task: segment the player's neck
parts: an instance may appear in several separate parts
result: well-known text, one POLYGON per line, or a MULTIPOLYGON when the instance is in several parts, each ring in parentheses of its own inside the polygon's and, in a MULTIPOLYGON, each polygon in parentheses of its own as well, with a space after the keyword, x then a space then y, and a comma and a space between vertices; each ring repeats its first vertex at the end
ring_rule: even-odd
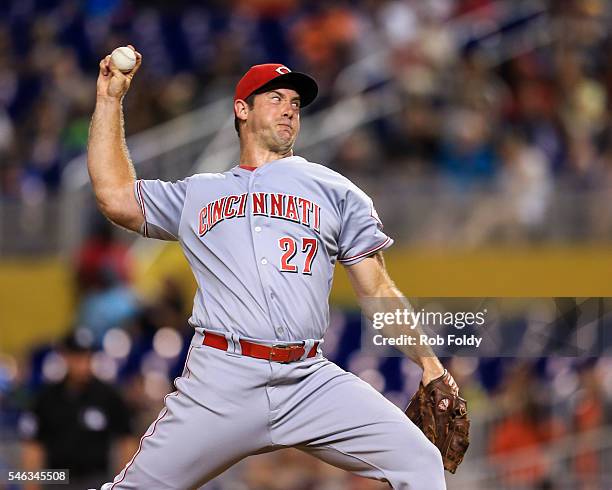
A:
POLYGON ((285 153, 272 151, 266 148, 262 148, 252 145, 242 145, 240 153, 240 165, 243 165, 253 167, 259 167, 268 162, 288 157, 293 156, 293 150, 291 149, 285 153))

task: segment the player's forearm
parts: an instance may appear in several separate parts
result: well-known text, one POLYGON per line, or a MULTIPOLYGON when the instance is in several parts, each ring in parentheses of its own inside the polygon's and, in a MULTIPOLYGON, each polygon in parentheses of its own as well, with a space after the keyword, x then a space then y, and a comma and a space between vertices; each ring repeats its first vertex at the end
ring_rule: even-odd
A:
MULTIPOLYGON (((419 324, 409 326, 395 322, 385 326, 381 329, 381 333, 388 338, 398 338, 403 335, 407 335, 416 339, 413 345, 402 345, 397 347, 407 356, 424 369, 425 377, 433 379, 443 371, 443 367, 431 347, 418 341, 424 334, 419 324)), ((385 281, 365 300, 361 300, 362 311, 367 318, 372 320, 375 314, 395 313, 397 309, 411 311, 412 307, 407 299, 391 281, 385 281)))
POLYGON ((122 200, 116 198, 116 194, 134 183, 135 177, 134 169, 129 157, 124 133, 122 104, 119 99, 112 97, 98 97, 90 128, 88 147, 88 168, 95 195, 102 212, 112 219, 113 206, 122 200))
MULTIPOLYGON (((379 252, 358 263, 347 268, 348 275, 360 303, 364 315, 372 321, 376 314, 394 313, 398 310, 411 310, 412 308, 408 300, 395 285, 386 270, 383 254, 379 252)), ((419 325, 411 326, 397 324, 387 325, 382 329, 382 334, 390 338, 405 335, 414 337, 413 345, 403 345, 399 348, 408 357, 424 369, 423 378, 424 383, 441 375, 443 371, 443 367, 429 346, 418 341, 423 333, 419 325)))
MULTIPOLYGON (((391 325, 389 329, 383 329, 384 336, 398 338, 402 335, 408 335, 416 339, 415 345, 409 346, 400 346, 401 351, 419 365, 423 370, 423 381, 425 385, 431 380, 436 378, 443 373, 444 368, 438 358, 429 345, 420 342, 421 336, 425 334, 419 324, 408 326, 395 323, 391 325)), ((400 304, 402 309, 409 311, 413 309, 408 300, 397 288, 393 287, 388 290, 390 295, 394 294, 400 304)), ((395 297, 393 296, 384 296, 387 297, 395 297)))

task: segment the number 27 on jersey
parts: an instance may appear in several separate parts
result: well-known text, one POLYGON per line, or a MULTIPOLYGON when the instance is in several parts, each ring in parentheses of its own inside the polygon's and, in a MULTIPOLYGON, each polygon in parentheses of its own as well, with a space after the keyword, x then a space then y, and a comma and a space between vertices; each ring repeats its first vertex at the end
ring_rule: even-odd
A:
POLYGON ((280 259, 280 272, 298 273, 301 271, 302 274, 308 275, 312 275, 312 264, 318 250, 318 242, 316 238, 306 237, 301 238, 301 241, 290 237, 283 237, 278 240, 279 248, 284 252, 280 259), (295 257, 299 250, 301 250, 301 254, 305 256, 303 262, 301 269, 298 264, 300 262, 295 257))

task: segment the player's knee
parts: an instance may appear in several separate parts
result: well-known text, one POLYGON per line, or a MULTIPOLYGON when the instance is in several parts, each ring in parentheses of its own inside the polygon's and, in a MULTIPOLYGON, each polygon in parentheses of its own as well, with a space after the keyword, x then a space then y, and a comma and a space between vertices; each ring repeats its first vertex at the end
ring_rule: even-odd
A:
POLYGON ((405 437, 405 441, 410 441, 410 449, 407 451, 410 456, 411 466, 418 468, 423 468, 443 474, 443 463, 441 454, 438 448, 430 441, 426 437, 416 426, 410 424, 409 437, 405 437))
POLYGON ((422 467, 426 467, 429 472, 430 470, 432 474, 438 474, 444 476, 444 471, 443 462, 441 454, 437 447, 433 443, 429 442, 420 450, 420 455, 421 463, 422 467))
POLYGON ((442 461, 442 456, 437 448, 419 432, 415 439, 415 432, 411 431, 409 435, 405 434, 401 439, 402 443, 398 445, 397 458, 392 459, 396 462, 384 471, 386 479, 393 489, 428 490, 441 490, 446 488, 444 477, 444 467, 442 461))
POLYGON ((392 472, 387 475, 387 479, 393 489, 428 490, 444 490, 446 488, 442 458, 440 452, 433 444, 426 440, 426 443, 421 445, 417 448, 412 447, 410 451, 403 454, 402 462, 397 469, 397 471, 392 472))
POLYGON ((412 478, 411 486, 405 487, 412 489, 422 488, 429 490, 445 490, 446 488, 443 463, 441 454, 436 446, 427 440, 425 444, 416 451, 415 451, 413 464, 411 469, 416 469, 419 475, 418 480, 418 485, 415 485, 414 478, 414 473, 410 471, 412 478))

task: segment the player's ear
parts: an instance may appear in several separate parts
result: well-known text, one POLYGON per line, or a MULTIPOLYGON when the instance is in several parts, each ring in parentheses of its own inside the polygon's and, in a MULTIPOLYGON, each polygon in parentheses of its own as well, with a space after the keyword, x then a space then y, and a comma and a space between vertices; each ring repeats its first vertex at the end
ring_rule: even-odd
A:
POLYGON ((247 102, 241 99, 237 99, 234 103, 234 113, 236 118, 242 121, 246 121, 248 115, 249 109, 247 102))

